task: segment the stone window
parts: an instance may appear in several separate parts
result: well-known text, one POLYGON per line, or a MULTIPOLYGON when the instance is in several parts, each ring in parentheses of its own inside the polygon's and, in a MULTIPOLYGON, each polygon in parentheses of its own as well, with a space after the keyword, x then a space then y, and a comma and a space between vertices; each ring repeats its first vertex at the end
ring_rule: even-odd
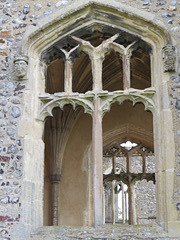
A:
POLYGON ((156 203, 155 180, 155 167, 154 156, 152 149, 144 147, 142 143, 138 143, 138 144, 128 141, 125 143, 120 143, 120 141, 116 141, 104 147, 104 159, 103 164, 104 174, 103 181, 104 187, 105 209, 105 222, 109 223, 110 222, 114 224, 117 223, 127 223, 136 225, 141 224, 153 223, 156 218, 156 203))
MULTIPOLYGON (((105 3, 101 0, 87 3, 76 1, 77 9, 70 5, 63 13, 64 8, 50 19, 43 19, 27 33, 21 46, 20 53, 29 57, 29 61, 27 75, 28 85, 24 95, 24 109, 21 121, 20 135, 24 138, 24 164, 22 199, 26 204, 22 204, 22 218, 29 229, 43 225, 43 208, 44 210, 44 225, 92 225, 96 226, 104 224, 103 193, 103 148, 117 140, 122 143, 128 140, 145 146, 154 150, 155 160, 157 221, 168 230, 177 219, 177 213, 173 203, 174 166, 175 160, 175 149, 172 114, 169 104, 168 81, 168 75, 165 71, 174 70, 170 65, 172 58, 164 57, 164 65, 166 69, 163 68, 162 50, 166 45, 173 44, 163 25, 154 20, 154 16, 149 13, 145 16, 139 12, 116 1, 105 3), (57 197, 49 192, 48 188, 57 189, 57 197), (60 155, 57 169, 53 158, 60 155), (60 131, 64 131, 59 141, 58 137, 60 131), (54 135, 55 143, 49 138, 54 135), (52 173, 51 169, 58 170, 52 173), (50 156, 48 161, 46 156, 50 156)), ((145 164, 147 173, 151 173, 151 162, 145 164)), ((137 192, 141 187, 144 180, 136 184, 137 192)))

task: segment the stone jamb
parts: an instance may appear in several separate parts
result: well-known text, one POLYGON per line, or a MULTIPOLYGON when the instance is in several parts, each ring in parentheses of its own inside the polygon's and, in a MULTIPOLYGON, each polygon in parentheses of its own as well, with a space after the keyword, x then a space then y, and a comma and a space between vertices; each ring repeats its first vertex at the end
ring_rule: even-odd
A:
MULTIPOLYGON (((114 1, 105 4, 103 0, 89 1, 85 0, 83 4, 80 0, 63 10, 64 14, 58 13, 58 19, 55 13, 47 23, 40 22, 38 27, 28 30, 19 53, 29 56, 29 70, 27 76, 29 86, 25 93, 25 99, 27 108, 33 114, 29 114, 25 109, 20 125, 22 129, 18 131, 24 139, 24 169, 23 180, 28 189, 33 189, 35 196, 40 192, 38 196, 38 201, 34 201, 34 199, 28 200, 29 196, 23 190, 24 208, 30 207, 42 213, 42 201, 43 197, 42 193, 43 185, 43 158, 44 160, 43 143, 41 138, 43 131, 43 122, 37 119, 38 109, 38 97, 39 93, 44 93, 44 85, 45 85, 43 68, 40 59, 43 50, 47 48, 61 36, 65 36, 62 30, 73 24, 80 15, 87 16, 90 10, 88 6, 91 6, 91 10, 104 9, 113 14, 118 15, 123 19, 124 29, 128 26, 127 31, 132 34, 137 34, 144 40, 150 44, 153 50, 152 62, 152 72, 153 86, 156 88, 154 122, 155 154, 158 160, 156 166, 156 178, 159 183, 158 190, 160 196, 158 198, 159 208, 163 210, 159 215, 159 222, 165 224, 166 230, 171 230, 169 227, 173 228, 173 222, 177 225, 176 221, 177 217, 174 206, 172 205, 174 166, 175 156, 174 151, 175 147, 173 131, 172 116, 169 106, 163 96, 164 92, 167 96, 167 82, 170 76, 166 73, 163 73, 162 58, 162 48, 170 41, 166 29, 162 23, 156 21, 154 15, 146 13, 146 17, 140 10, 135 11, 134 8, 123 5, 114 1), (34 171, 42 177, 37 179, 32 172, 34 171), (171 144, 166 144, 170 133, 171 144), (34 156, 34 163, 39 162, 38 166, 32 163, 32 156, 34 156), (71 21, 65 18, 72 13, 71 21), (31 171, 27 172, 29 164, 31 164, 31 171), (163 213, 164 209, 166 213, 164 217, 163 213), (33 206, 29 203, 35 202, 33 206), (167 161, 171 158, 171 163, 167 161), (60 18, 63 22, 60 24, 60 18), (29 146, 32 151, 28 150, 29 146), (74 11, 79 8, 79 11, 74 11), (37 146, 40 146, 37 151, 37 146), (138 25, 136 21, 138 18, 138 25), (168 128, 166 124, 168 122, 168 128), (169 154, 171 155, 169 159, 169 154)), ((27 221, 24 221, 26 226, 31 229, 34 227, 42 226, 42 215, 40 216, 27 216, 27 221)), ((109 24, 108 14, 93 21, 99 24, 109 24)), ((122 23, 117 27, 115 28, 123 29, 122 23)), ((22 217, 25 220, 26 215, 24 213, 22 217)), ((78 26, 77 29, 83 26, 78 26)))

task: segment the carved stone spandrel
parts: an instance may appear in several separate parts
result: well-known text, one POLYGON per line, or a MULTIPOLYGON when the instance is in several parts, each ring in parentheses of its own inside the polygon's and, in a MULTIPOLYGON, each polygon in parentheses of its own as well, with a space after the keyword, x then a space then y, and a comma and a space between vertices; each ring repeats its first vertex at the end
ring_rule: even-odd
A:
POLYGON ((163 54, 164 68, 164 72, 173 71, 175 71, 176 58, 175 47, 173 45, 169 44, 166 45, 166 46, 162 48, 163 54))
POLYGON ((14 62, 13 60, 14 66, 14 71, 16 79, 17 80, 26 80, 27 71, 28 63, 28 57, 26 56, 20 55, 16 55, 14 58, 14 62))

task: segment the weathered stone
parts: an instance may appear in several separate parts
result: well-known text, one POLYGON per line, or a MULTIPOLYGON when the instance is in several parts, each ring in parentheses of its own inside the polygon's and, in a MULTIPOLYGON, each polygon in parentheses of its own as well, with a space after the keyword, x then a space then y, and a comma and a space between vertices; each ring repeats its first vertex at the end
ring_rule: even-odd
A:
POLYGON ((40 3, 36 3, 34 6, 34 9, 38 11, 42 8, 42 5, 40 3))
POLYGON ((23 12, 24 14, 28 14, 30 11, 30 6, 31 5, 28 4, 24 5, 23 12))
POLYGON ((15 74, 18 80, 25 80, 27 72, 28 61, 28 57, 26 56, 16 55, 14 58, 14 66, 15 74))
POLYGON ((12 82, 8 82, 7 84, 7 88, 12 89, 14 88, 14 84, 12 82))
POLYGON ((5 197, 5 198, 0 199, 0 202, 5 204, 9 203, 9 197, 5 197))
POLYGON ((0 73, 0 80, 4 80, 7 76, 7 75, 1 72, 0 73))
POLYGON ((43 13, 44 15, 48 15, 52 13, 52 10, 48 9, 46 9, 43 13))
POLYGON ((6 99, 5 101, 4 99, 1 103, 2 106, 5 106, 7 103, 6 99))
POLYGON ((56 8, 60 8, 59 7, 67 4, 68 2, 68 0, 60 0, 62 1, 58 1, 55 5, 56 8))
POLYGON ((10 161, 10 157, 6 156, 0 156, 0 162, 9 162, 10 161))
POLYGON ((5 106, 3 109, 3 112, 6 113, 9 111, 8 107, 5 106))
POLYGON ((179 210, 180 212, 180 203, 176 203, 178 204, 175 206, 177 206, 177 210, 179 210))
MULTIPOLYGON (((9 19, 7 18, 0 18, 0 22, 1 24, 9 22, 9 19)), ((1 36, 2 36, 2 35, 1 34, 1 36)))
POLYGON ((17 188, 13 191, 17 194, 21 193, 20 192, 20 188, 17 188))
POLYGON ((12 107, 12 110, 11 115, 15 118, 17 118, 21 116, 21 111, 19 107, 12 107))
POLYGON ((15 204, 19 202, 19 198, 17 197, 15 197, 11 200, 12 204, 15 204))
POLYGON ((7 154, 15 154, 19 151, 17 147, 15 147, 17 146, 13 144, 9 146, 7 152, 7 154))
POLYGON ((7 179, 13 179, 14 177, 12 173, 11 173, 7 175, 6 178, 7 179))
POLYGON ((5 87, 5 83, 4 82, 0 82, 0 89, 3 89, 5 87))
POLYGON ((15 134, 16 130, 12 128, 8 128, 6 132, 8 136, 11 136, 15 134))
POLYGON ((176 6, 173 6, 171 5, 167 7, 167 10, 171 11, 175 11, 177 9, 176 6))
POLYGON ((163 55, 164 65, 164 69, 165 73, 167 71, 173 71, 175 70, 176 56, 175 51, 175 47, 169 44, 167 45, 163 48, 163 55))
POLYGON ((19 186, 19 182, 15 181, 14 180, 13 185, 17 186, 18 184, 19 186))
POLYGON ((14 98, 10 101, 14 104, 20 104, 20 100, 16 98, 14 98))

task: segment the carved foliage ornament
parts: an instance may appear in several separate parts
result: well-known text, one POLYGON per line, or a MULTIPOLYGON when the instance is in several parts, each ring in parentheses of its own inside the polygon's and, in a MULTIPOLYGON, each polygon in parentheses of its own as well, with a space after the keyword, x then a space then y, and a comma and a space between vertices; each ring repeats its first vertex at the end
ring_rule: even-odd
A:
POLYGON ((14 58, 14 62, 13 60, 14 65, 14 69, 15 75, 17 80, 25 80, 26 78, 28 63, 28 57, 23 55, 16 55, 14 58))
POLYGON ((165 46, 165 48, 164 46, 162 50, 163 52, 164 68, 164 72, 171 71, 175 71, 176 55, 175 51, 175 47, 173 45, 169 44, 165 46))

